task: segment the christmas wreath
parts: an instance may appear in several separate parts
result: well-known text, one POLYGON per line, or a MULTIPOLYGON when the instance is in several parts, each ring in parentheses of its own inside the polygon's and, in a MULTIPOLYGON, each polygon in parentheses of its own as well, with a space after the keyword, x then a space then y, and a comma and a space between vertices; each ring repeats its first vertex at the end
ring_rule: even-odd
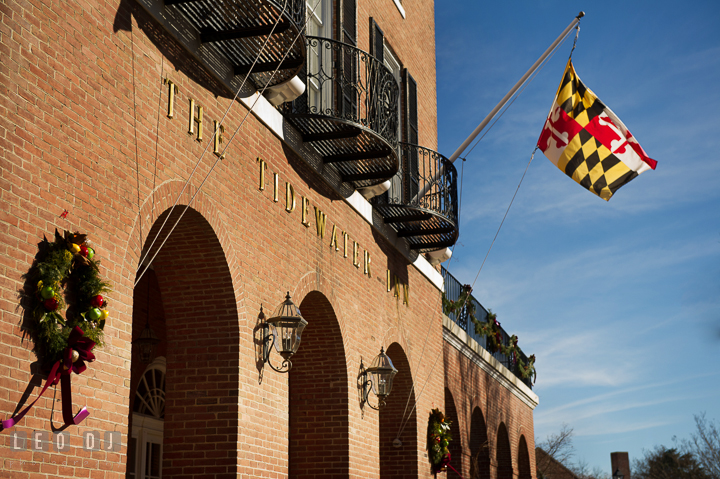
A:
POLYGON ((62 384, 62 408, 65 425, 78 424, 90 414, 85 407, 73 417, 70 381, 71 373, 80 374, 86 370, 85 362, 93 362, 95 357, 91 350, 97 345, 102 346, 103 332, 108 317, 107 302, 101 295, 110 291, 110 285, 101 279, 99 272, 100 262, 95 260, 95 251, 88 245, 85 234, 65 232, 62 237, 56 230, 54 242, 43 241, 35 263, 25 277, 27 287, 22 294, 30 319, 28 328, 33 339, 38 360, 49 376, 37 399, 15 416, 2 422, 4 430, 10 428, 19 422, 51 385, 62 384), (68 305, 65 314, 60 314, 68 305))
POLYGON ((431 410, 429 417, 427 433, 427 443, 428 456, 431 466, 431 470, 433 474, 447 470, 451 458, 448 447, 452 439, 450 431, 451 421, 447 420, 444 415, 439 409, 436 408, 431 410))
POLYGON ((35 291, 26 293, 32 318, 31 330, 34 336, 36 353, 46 369, 61 358, 69 345, 70 334, 76 326, 82 330, 84 337, 92 341, 98 346, 103 346, 103 331, 108 317, 107 302, 102 295, 110 291, 110 285, 100 277, 99 270, 100 262, 95 260, 95 250, 87 244, 86 235, 65 231, 62 237, 56 230, 54 242, 43 241, 40 246, 40 253, 36 263, 27 275, 30 285, 35 287, 35 291), (62 314, 67 304, 67 311, 62 314))

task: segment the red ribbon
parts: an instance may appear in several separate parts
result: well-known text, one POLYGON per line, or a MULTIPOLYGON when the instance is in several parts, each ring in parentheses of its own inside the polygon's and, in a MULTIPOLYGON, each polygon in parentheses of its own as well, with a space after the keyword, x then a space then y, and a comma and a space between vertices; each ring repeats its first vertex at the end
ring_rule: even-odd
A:
POLYGON ((91 340, 83 337, 84 333, 77 325, 71 332, 68 341, 68 346, 63 353, 63 359, 59 360, 53 365, 43 388, 36 399, 16 416, 10 419, 2 421, 3 429, 8 429, 16 425, 35 404, 50 386, 56 384, 61 380, 63 418, 65 425, 80 424, 89 414, 85 406, 73 417, 72 410, 73 410, 70 378, 72 371, 79 375, 87 369, 85 361, 91 362, 95 360, 92 350, 96 344, 91 340), (78 361, 72 362, 73 349, 79 356, 78 361))

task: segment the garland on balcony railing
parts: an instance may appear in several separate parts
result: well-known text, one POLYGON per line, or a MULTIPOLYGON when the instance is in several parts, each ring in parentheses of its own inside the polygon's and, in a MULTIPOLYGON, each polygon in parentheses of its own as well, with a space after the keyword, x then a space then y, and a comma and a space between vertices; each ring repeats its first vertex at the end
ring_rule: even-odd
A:
POLYGON ((462 286, 462 290, 458 297, 455 301, 447 299, 444 292, 442 296, 443 311, 446 316, 454 312, 457 318, 462 311, 464 306, 467 316, 474 321, 476 309, 475 304, 471 299, 472 286, 466 284, 462 286))
POLYGON ((497 319, 497 315, 488 309, 487 322, 480 322, 475 316, 476 310, 475 304, 471 297, 472 289, 471 285, 464 285, 456 301, 446 299, 444 292, 442 297, 443 311, 445 315, 454 313, 458 319, 464 308, 468 320, 473 322, 476 334, 486 338, 486 349, 492 354, 499 352, 511 359, 518 372, 523 379, 531 379, 534 383, 536 379, 535 360, 535 355, 529 356, 527 365, 521 358, 521 349, 517 346, 518 340, 516 335, 511 336, 507 345, 503 344, 501 327, 497 319))

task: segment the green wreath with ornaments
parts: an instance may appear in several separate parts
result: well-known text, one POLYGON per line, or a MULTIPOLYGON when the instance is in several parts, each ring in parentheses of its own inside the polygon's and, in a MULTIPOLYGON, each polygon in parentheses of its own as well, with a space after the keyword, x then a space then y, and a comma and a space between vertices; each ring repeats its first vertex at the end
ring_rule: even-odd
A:
POLYGON ((31 290, 24 293, 32 320, 30 327, 35 344, 35 351, 41 363, 47 367, 63 358, 63 353, 68 350, 70 334, 77 326, 83 332, 83 336, 99 346, 103 346, 103 331, 109 316, 107 302, 102 295, 111 291, 109 284, 101 278, 99 270, 100 262, 96 258, 95 250, 88 244, 86 235, 67 231, 61 236, 56 229, 54 242, 50 242, 45 239, 41 243, 36 262, 26 276, 31 290))
POLYGON ((436 408, 431 410, 428 421, 427 436, 427 444, 428 456, 431 466, 431 470, 434 475, 439 472, 446 471, 451 459, 449 449, 449 445, 452 440, 450 431, 451 421, 446 419, 444 415, 439 409, 436 408))

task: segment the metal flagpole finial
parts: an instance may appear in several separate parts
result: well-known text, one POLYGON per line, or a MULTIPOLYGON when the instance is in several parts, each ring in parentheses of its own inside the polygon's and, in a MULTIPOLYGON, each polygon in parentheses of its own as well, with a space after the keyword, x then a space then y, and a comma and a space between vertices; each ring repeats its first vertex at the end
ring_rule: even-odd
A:
POLYGON ((576 18, 579 19, 585 16, 585 12, 584 11, 580 11, 576 18))

